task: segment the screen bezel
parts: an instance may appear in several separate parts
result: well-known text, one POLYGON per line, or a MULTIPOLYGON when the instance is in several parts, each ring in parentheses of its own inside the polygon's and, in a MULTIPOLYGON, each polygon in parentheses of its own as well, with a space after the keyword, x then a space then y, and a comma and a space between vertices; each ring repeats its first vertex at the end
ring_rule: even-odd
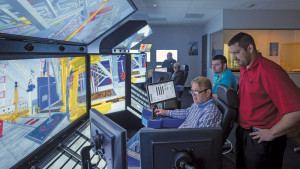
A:
POLYGON ((152 73, 152 83, 159 83, 160 81, 160 78, 161 76, 166 77, 167 75, 167 80, 164 80, 160 82, 166 81, 167 81, 171 80, 172 74, 171 72, 163 72, 155 71, 155 69, 152 73), (157 75, 160 75, 159 79, 157 79, 157 75))
POLYGON ((97 129, 101 131, 104 135, 104 140, 103 145, 104 151, 104 155, 106 158, 106 160, 110 160, 110 162, 106 161, 107 163, 107 168, 109 169, 113 169, 126 168, 127 166, 127 150, 126 146, 127 132, 125 129, 120 126, 115 122, 106 116, 95 109, 91 109, 90 112, 90 122, 91 127, 90 129, 91 137, 92 139, 93 135, 97 129), (109 153, 107 154, 105 156, 105 153, 109 153))
MULTIPOLYGON (((167 168, 174 161, 170 160, 171 156, 176 156, 174 153, 177 151, 165 151, 165 154, 160 148, 160 151, 155 151, 155 146, 172 147, 172 145, 181 144, 181 147, 184 147, 188 150, 191 146, 199 144, 197 147, 201 149, 201 143, 205 142, 210 144, 210 147, 204 147, 203 149, 208 149, 209 152, 203 150, 193 153, 194 162, 201 168, 206 169, 220 169, 223 163, 215 161, 222 161, 222 127, 212 127, 210 128, 192 128, 170 129, 142 129, 140 134, 141 160, 141 168, 145 169, 160 168, 167 168), (164 162, 159 161, 164 159, 164 162), (166 158, 170 158, 167 161, 166 158), (165 158, 160 158, 163 156, 165 158), (207 161, 208 157, 210 159, 207 161)), ((171 150, 183 150, 175 147, 171 150)))
POLYGON ((153 77, 153 73, 154 69, 152 68, 147 68, 146 71, 147 78, 152 78, 153 77), (151 76, 149 76, 149 71, 151 71, 151 76))
MULTIPOLYGON (((83 124, 88 118, 88 113, 85 113, 85 114, 73 122, 71 123, 49 139, 43 143, 38 147, 18 161, 12 166, 10 167, 15 168, 27 168, 31 166, 30 161, 37 159, 42 159, 47 154, 55 149, 59 143, 63 141, 69 134, 76 130, 77 126, 79 126, 83 124)), ((54 58, 80 57, 84 57, 85 58, 86 66, 85 73, 86 71, 86 78, 89 78, 89 74, 87 70, 89 69, 89 63, 87 62, 90 58, 88 54, 84 53, 85 54, 72 53, 74 54, 54 54, 34 53, 29 53, 24 56, 24 54, 16 53, 11 54, 9 53, 4 53, 0 52, 0 56, 1 56, 0 60, 20 60, 54 58)), ((90 109, 90 102, 89 100, 90 96, 90 92, 87 91, 89 91, 90 81, 86 81, 86 108, 87 106, 86 112, 90 109)), ((17 45, 20 42, 16 41, 17 45)))
POLYGON ((147 84, 146 87, 147 95, 149 104, 151 105, 159 103, 166 101, 171 100, 176 98, 175 86, 173 81, 171 80, 167 80, 169 81, 165 81, 156 83, 147 84), (148 88, 152 86, 157 85, 164 83, 169 83, 172 82, 174 89, 174 91, 175 97, 170 98, 160 101, 155 102, 151 102, 150 99, 149 94, 150 96, 149 90, 148 88))

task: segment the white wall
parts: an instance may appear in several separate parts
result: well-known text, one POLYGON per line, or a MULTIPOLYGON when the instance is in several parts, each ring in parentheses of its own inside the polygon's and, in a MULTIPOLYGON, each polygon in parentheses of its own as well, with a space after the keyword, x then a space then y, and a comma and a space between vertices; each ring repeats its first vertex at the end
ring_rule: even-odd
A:
POLYGON ((223 24, 224 29, 298 29, 300 28, 300 24, 299 20, 300 12, 299 10, 224 10, 223 13, 224 19, 223 21, 224 25, 223 24))
POLYGON ((199 26, 168 26, 150 25, 151 29, 153 30, 153 34, 148 37, 141 43, 152 43, 151 54, 151 61, 148 65, 155 68, 156 63, 155 59, 156 55, 156 50, 178 50, 178 62, 189 65, 190 71, 187 80, 185 84, 186 87, 191 87, 190 83, 192 79, 200 75, 201 75, 201 30, 199 26), (197 40, 198 44, 198 55, 194 56, 188 56, 188 42, 197 40))
MULTIPOLYGON (((212 82, 213 80, 213 72, 211 66, 210 68, 211 62, 210 64, 211 60, 209 57, 211 56, 211 45, 210 47, 211 41, 210 36, 211 34, 219 31, 223 29, 223 12, 220 12, 219 14, 214 17, 208 22, 202 26, 202 36, 206 34, 208 35, 207 44, 208 44, 207 47, 207 76, 212 82)), ((219 40, 223 42, 223 39, 221 39, 219 40)))

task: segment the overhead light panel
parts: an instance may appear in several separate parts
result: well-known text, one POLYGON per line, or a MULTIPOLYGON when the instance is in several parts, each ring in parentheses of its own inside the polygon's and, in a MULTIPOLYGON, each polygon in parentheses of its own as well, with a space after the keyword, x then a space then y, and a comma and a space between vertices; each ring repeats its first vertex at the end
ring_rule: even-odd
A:
POLYGON ((200 18, 204 17, 204 14, 192 13, 186 13, 185 18, 200 18))
POLYGON ((250 4, 246 4, 247 9, 248 8, 251 8, 255 6, 255 4, 249 3, 250 4))

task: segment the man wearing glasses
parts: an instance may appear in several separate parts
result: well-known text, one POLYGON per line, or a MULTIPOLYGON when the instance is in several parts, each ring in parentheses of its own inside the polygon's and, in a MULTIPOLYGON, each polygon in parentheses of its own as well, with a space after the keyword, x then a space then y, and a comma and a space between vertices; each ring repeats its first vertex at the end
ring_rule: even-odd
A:
POLYGON ((175 118, 186 119, 178 128, 189 128, 212 127, 219 127, 222 120, 222 114, 217 107, 216 103, 212 96, 212 86, 211 82, 208 78, 204 77, 196 77, 191 83, 192 86, 189 92, 192 95, 194 103, 189 108, 185 109, 168 110, 160 109, 155 110, 156 115, 169 116, 175 118))
MULTIPOLYGON (((212 96, 212 83, 208 78, 204 77, 198 77, 191 81, 192 86, 189 92, 192 95, 194 103, 189 108, 185 109, 168 110, 160 109, 155 109, 155 114, 158 115, 169 116, 175 118, 186 119, 178 128, 189 128, 212 127, 219 127, 222 120, 222 114, 216 105, 215 100, 212 96)), ((139 136, 140 130, 127 142, 127 148, 140 154, 140 149, 139 136)))

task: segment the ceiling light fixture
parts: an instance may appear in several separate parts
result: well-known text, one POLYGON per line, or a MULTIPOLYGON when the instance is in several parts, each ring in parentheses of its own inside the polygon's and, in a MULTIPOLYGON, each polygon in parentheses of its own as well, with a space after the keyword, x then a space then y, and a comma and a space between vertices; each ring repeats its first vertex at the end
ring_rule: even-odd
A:
POLYGON ((246 4, 246 7, 251 8, 255 6, 255 4, 253 4, 249 3, 251 4, 246 4))
POLYGON ((158 5, 155 3, 153 3, 153 6, 156 7, 158 5))

